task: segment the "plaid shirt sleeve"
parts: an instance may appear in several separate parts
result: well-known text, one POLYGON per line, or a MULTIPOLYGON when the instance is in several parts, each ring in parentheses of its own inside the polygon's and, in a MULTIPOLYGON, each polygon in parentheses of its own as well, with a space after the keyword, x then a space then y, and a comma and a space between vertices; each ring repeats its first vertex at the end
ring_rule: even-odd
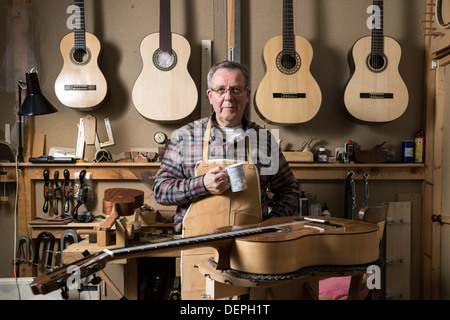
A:
MULTIPOLYGON (((262 205, 263 215, 265 219, 269 218, 285 216, 292 216, 298 214, 298 209, 300 194, 298 182, 294 176, 290 167, 286 160, 273 135, 269 134, 267 137, 267 144, 260 144, 259 156, 260 176, 262 200, 262 205), (273 166, 274 170, 269 170, 269 174, 264 174, 265 171, 263 163, 267 163, 269 167, 273 166), (274 195, 270 200, 267 194, 267 189, 274 195), (272 156, 268 159, 264 159, 264 155, 270 155, 272 156), (277 151, 272 152, 275 147, 277 151), (267 145, 267 149, 263 148, 267 145), (269 213, 269 206, 271 209, 269 213)), ((258 139, 262 139, 261 134, 258 139)), ((257 129, 262 129, 257 127, 257 129)))
POLYGON ((277 173, 270 178, 270 190, 273 194, 273 202, 274 204, 268 217, 292 216, 298 213, 298 209, 300 193, 298 183, 293 174, 280 149, 279 156, 279 169, 277 173))
POLYGON ((195 176, 195 165, 194 161, 183 161, 183 148, 192 147, 192 145, 186 145, 186 141, 180 131, 176 131, 167 148, 159 170, 155 178, 155 183, 153 188, 155 200, 162 205, 175 205, 179 206, 191 202, 195 199, 208 193, 203 183, 203 175, 195 176))

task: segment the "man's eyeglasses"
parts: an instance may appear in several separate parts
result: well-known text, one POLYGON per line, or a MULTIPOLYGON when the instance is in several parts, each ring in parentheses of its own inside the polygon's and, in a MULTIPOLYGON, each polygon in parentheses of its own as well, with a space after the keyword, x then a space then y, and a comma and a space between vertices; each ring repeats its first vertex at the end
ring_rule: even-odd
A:
POLYGON ((225 88, 221 88, 215 89, 211 88, 211 90, 218 94, 219 96, 223 96, 224 95, 229 91, 231 95, 235 96, 239 96, 243 94, 247 89, 247 87, 241 87, 237 86, 235 87, 225 88))

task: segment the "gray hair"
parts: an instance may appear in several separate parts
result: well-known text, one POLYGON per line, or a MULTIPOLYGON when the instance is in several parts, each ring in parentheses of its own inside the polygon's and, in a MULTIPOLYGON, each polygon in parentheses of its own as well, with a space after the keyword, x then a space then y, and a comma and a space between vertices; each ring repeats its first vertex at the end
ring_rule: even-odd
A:
POLYGON ((208 88, 211 88, 212 84, 212 80, 213 76, 217 70, 222 68, 233 69, 238 69, 243 73, 245 81, 245 85, 249 87, 249 72, 247 67, 246 66, 234 61, 225 60, 216 64, 212 67, 208 73, 207 78, 207 82, 208 88))

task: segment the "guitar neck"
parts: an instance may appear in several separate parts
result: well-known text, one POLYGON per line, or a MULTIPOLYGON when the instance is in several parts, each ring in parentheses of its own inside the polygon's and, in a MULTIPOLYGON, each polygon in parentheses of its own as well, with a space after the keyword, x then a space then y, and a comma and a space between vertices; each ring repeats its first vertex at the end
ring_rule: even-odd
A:
POLYGON ((85 50, 86 48, 85 24, 84 4, 84 0, 75 0, 74 4, 79 8, 79 10, 75 15, 75 22, 74 39, 74 43, 75 49, 81 49, 85 50))
POLYGON ((115 259, 132 258, 142 256, 151 252, 173 251, 175 249, 187 250, 199 247, 214 246, 221 243, 226 240, 253 235, 265 233, 274 232, 277 228, 273 226, 267 227, 257 227, 247 228, 217 233, 171 240, 157 243, 146 244, 138 246, 114 249, 110 251, 111 256, 115 259))
POLYGON ((294 25, 293 4, 293 0, 283 0, 283 26, 282 30, 283 40, 283 52, 286 54, 291 54, 291 55, 295 54, 295 44, 294 25))
POLYGON ((376 7, 380 10, 374 12, 379 12, 379 18, 377 15, 374 16, 375 22, 372 29, 372 55, 384 55, 384 26, 383 28, 384 21, 384 15, 383 0, 373 0, 374 11, 376 7), (379 19, 379 25, 377 22, 378 17, 379 19))
MULTIPOLYGON (((79 277, 84 278, 101 270, 106 266, 106 264, 119 259, 125 259, 142 257, 152 253, 170 252, 176 249, 184 250, 210 246, 218 249, 221 248, 225 249, 230 247, 230 243, 234 238, 272 232, 278 230, 276 226, 268 226, 260 227, 253 227, 205 235, 173 240, 162 242, 102 251, 77 261, 70 265, 58 269, 52 272, 36 277, 31 284, 31 288, 34 294, 45 294, 58 289, 64 286, 68 278, 72 275, 74 270, 79 270, 79 277)), ((223 267, 228 267, 224 264, 223 267)))
POLYGON ((160 0, 160 49, 165 52, 172 53, 171 32, 171 5, 170 0, 160 0))

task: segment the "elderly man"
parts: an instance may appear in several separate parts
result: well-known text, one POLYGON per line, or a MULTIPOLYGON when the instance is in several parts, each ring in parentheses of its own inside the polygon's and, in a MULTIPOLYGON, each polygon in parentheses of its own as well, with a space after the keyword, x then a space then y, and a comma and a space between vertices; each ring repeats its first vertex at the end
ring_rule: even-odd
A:
MULTIPOLYGON (((236 62, 224 61, 213 66, 208 74, 208 88, 207 93, 214 110, 211 116, 190 123, 175 131, 168 146, 159 171, 156 176, 153 190, 156 201, 162 205, 177 205, 174 226, 177 232, 183 231, 183 236, 190 236, 211 233, 218 227, 228 225, 237 225, 255 223, 268 218, 295 214, 298 210, 299 189, 297 181, 294 177, 273 135, 265 129, 250 121, 245 117, 244 112, 250 97, 248 68, 236 62), (248 188, 239 192, 231 192, 230 181, 225 167, 236 163, 242 163, 248 188), (268 195, 269 190, 273 195, 272 199, 268 195)), ((188 287, 183 280, 182 287, 188 287)))

